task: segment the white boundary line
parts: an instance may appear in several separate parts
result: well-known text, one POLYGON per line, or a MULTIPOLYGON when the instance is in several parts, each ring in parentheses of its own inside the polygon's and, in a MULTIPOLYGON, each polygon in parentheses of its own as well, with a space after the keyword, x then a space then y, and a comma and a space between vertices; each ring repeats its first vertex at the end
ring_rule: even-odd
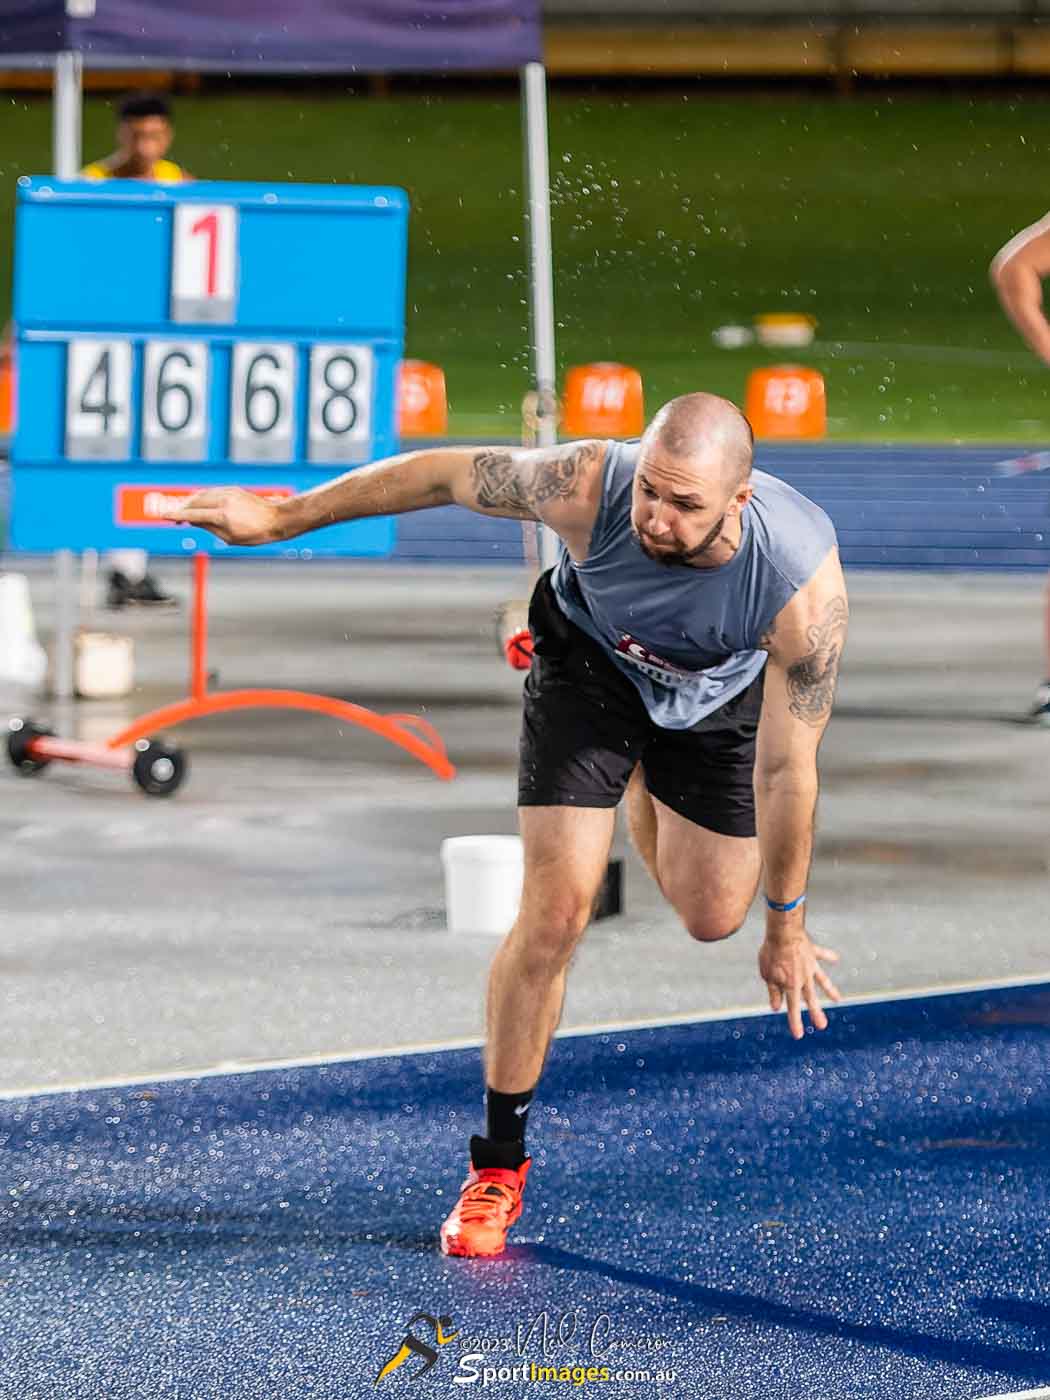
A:
MULTIPOLYGON (((128 1088, 233 1075, 258 1073, 481 1048, 485 1042, 476 1036, 442 1041, 318 1054, 292 1058, 257 1061, 227 1060, 197 1069, 142 1074, 126 1078, 63 1082, 0 1090, 0 1102, 28 1098, 128 1088)), ((682 1013, 671 1017, 639 1018, 626 1021, 589 1023, 556 1032, 557 1040, 730 1020, 764 1017, 780 1019, 784 1013, 773 1013, 768 1006, 750 1005, 682 1013)), ((1050 971, 1039 974, 924 986, 900 991, 892 990, 849 997, 834 1005, 844 1008, 952 995, 1050 984, 1050 971)), ((1041 1390, 1008 1397, 990 1397, 986 1400, 1022 1400, 1026 1396, 1050 1398, 1050 1390, 1041 1390)))
POLYGON ((1012 1392, 994 1396, 984 1397, 979 1397, 979 1400, 1050 1400, 1050 1388, 1040 1388, 1021 1392, 1012 1392))

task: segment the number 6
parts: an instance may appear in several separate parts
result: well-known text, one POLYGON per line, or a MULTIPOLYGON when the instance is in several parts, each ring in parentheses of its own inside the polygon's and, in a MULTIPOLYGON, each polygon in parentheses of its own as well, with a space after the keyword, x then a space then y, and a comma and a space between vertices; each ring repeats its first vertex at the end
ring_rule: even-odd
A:
POLYGON ((249 363, 244 384, 244 416, 246 424, 253 433, 262 435, 272 432, 282 417, 282 398, 272 382, 255 383, 255 376, 260 367, 268 367, 275 372, 280 370, 279 361, 271 351, 263 351, 256 354, 249 363), (260 395, 269 395, 271 411, 268 421, 259 421, 255 416, 254 407, 260 395))

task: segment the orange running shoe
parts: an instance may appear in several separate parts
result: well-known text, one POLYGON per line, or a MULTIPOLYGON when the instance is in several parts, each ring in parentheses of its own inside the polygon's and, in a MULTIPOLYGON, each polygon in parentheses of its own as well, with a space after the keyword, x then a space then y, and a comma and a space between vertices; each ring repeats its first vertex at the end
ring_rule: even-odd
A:
POLYGON ((440 1237, 442 1252, 447 1255, 474 1257, 491 1257, 503 1253, 508 1230, 522 1214, 522 1198, 531 1160, 527 1158, 517 1169, 484 1168, 478 1169, 471 1165, 470 1173, 463 1184, 458 1202, 441 1227, 440 1237))

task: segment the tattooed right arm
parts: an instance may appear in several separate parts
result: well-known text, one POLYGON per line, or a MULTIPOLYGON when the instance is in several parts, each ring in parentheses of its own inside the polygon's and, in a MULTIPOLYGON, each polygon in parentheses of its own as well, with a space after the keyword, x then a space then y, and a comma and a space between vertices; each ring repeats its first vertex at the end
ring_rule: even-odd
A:
POLYGON ((563 540, 574 559, 585 558, 601 497, 606 444, 597 440, 583 440, 558 446, 524 450, 493 447, 470 449, 469 469, 456 474, 453 498, 460 505, 484 514, 541 521, 563 540))
POLYGON ((471 482, 473 501, 460 501, 488 513, 530 519, 544 519, 548 511, 556 510, 559 503, 572 503, 579 499, 591 483, 593 465, 603 456, 602 444, 587 441, 558 447, 523 451, 485 448, 475 453, 471 467, 471 482))
POLYGON ((582 441, 551 448, 522 450, 489 447, 424 449, 387 458, 349 472, 284 501, 272 501, 234 487, 209 488, 178 504, 164 517, 206 528, 230 544, 253 545, 289 539, 329 525, 376 515, 394 515, 455 503, 483 514, 543 521, 565 540, 574 555, 585 549, 600 500, 605 443, 597 441, 582 441))

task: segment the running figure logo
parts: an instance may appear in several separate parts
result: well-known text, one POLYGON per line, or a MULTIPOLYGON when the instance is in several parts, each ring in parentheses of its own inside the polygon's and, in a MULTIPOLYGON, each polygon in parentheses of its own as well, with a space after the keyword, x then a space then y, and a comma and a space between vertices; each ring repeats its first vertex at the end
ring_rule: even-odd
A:
POLYGON ((421 1321, 427 1322, 434 1331, 438 1346, 443 1346, 458 1335, 458 1330, 445 1330, 453 1328, 453 1320, 445 1314, 438 1318, 421 1311, 412 1316, 407 1323, 408 1330, 397 1352, 381 1369, 375 1380, 376 1385, 399 1368, 413 1355, 424 1357, 425 1365, 413 1373, 413 1379, 419 1378, 428 1372, 438 1359, 438 1352, 434 1347, 421 1341, 412 1334, 411 1329, 414 1324, 421 1321))

